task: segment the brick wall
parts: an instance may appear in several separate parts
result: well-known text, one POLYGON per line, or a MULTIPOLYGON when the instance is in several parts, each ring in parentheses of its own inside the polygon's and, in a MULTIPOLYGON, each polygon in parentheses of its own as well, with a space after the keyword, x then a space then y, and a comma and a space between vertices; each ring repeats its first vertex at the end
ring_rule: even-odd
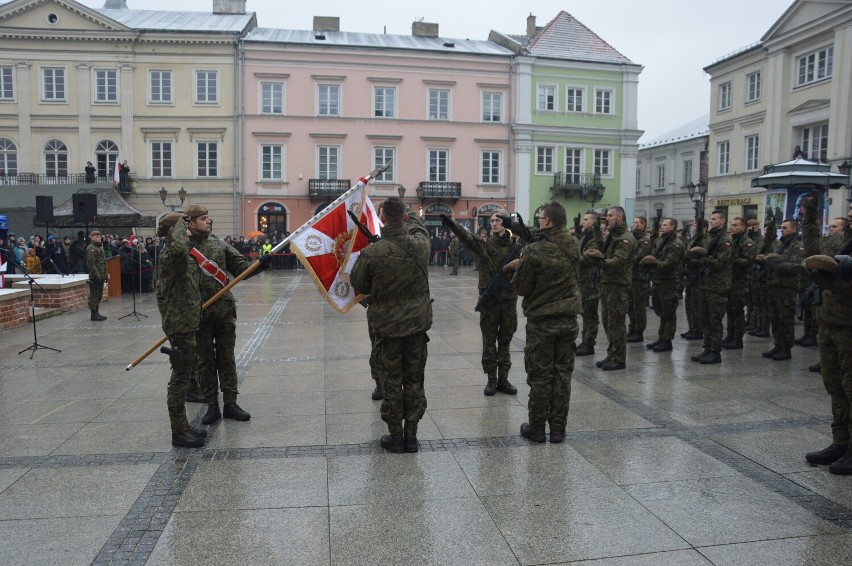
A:
POLYGON ((51 289, 46 293, 38 289, 34 289, 34 297, 36 307, 49 308, 56 308, 60 309, 64 312, 68 312, 78 310, 87 307, 89 286, 85 284, 63 289, 51 289))
POLYGON ((29 322, 30 309, 29 302, 29 297, 24 296, 19 298, 9 299, 0 303, 0 328, 5 329, 29 322))

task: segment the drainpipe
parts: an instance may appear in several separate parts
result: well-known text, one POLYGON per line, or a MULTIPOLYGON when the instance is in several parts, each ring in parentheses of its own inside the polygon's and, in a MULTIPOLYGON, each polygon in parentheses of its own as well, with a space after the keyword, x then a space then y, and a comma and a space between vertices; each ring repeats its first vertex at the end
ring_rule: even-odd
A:
MULTIPOLYGON (((513 68, 515 64, 515 55, 513 54, 510 58, 508 73, 509 90, 507 107, 508 129, 507 137, 508 145, 507 174, 507 178, 510 182, 513 178, 512 173, 515 154, 513 146, 513 120, 514 116, 513 105, 513 68)), ((506 198, 506 210, 511 213, 511 202, 510 189, 507 185, 506 198)), ((515 201, 517 204, 517 189, 518 183, 516 179, 514 183, 515 191, 515 201)))
MULTIPOLYGON (((234 193, 234 212, 235 218, 239 215, 239 222, 235 223, 236 229, 235 237, 238 237, 245 232, 243 228, 245 205, 245 186, 243 172, 245 172, 245 104, 244 100, 245 84, 245 47, 244 40, 240 38, 239 43, 240 78, 239 91, 239 114, 237 114, 237 108, 235 108, 235 121, 239 119, 240 151, 240 165, 238 170, 239 174, 240 192, 240 204, 237 208, 237 199, 236 186, 234 193)), ((235 49, 235 60, 237 57, 237 53, 235 49)), ((235 163, 236 161, 236 146, 235 148, 235 163)), ((237 88, 235 80, 235 89, 237 88)))

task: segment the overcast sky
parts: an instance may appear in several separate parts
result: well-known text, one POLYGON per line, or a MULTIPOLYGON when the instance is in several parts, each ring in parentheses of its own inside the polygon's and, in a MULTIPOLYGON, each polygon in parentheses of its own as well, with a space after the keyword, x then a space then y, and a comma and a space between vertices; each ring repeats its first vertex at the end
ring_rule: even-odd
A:
MULTIPOLYGON (((410 34, 412 22, 419 19, 439 24, 441 37, 486 40, 491 29, 514 34, 525 34, 526 18, 532 12, 537 18, 537 25, 543 26, 564 9, 634 62, 644 66, 639 85, 639 128, 645 131, 642 141, 648 141, 709 112, 709 78, 702 69, 722 56, 758 41, 791 4, 793 0, 716 0, 709 2, 694 0, 495 0, 431 0, 424 2, 397 0, 321 0, 315 4, 286 0, 247 0, 246 9, 257 13, 259 27, 311 30, 313 16, 340 16, 342 30, 370 33, 410 34)), ((213 0, 127 0, 129 9, 152 9, 173 10, 178 4, 183 11, 211 11, 213 0)), ((82 0, 83 4, 98 8, 104 6, 104 0, 82 0)))

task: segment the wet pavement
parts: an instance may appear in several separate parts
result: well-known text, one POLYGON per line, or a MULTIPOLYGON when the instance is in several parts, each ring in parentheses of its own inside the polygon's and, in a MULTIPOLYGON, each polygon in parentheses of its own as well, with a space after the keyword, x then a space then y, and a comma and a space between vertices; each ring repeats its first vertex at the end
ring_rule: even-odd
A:
MULTIPOLYGON (((110 320, 91 323, 85 310, 38 322, 39 343, 63 350, 16 353, 34 342, 31 325, 0 333, 0 564, 445 564, 449 565, 586 564, 607 565, 852 564, 852 477, 839 477, 804 462, 805 452, 830 445, 830 405, 819 376, 806 370, 819 356, 814 348, 795 348, 792 361, 768 362, 759 353, 772 347, 768 339, 747 337, 745 350, 723 353, 723 364, 702 366, 688 359, 701 345, 677 339, 674 352, 654 354, 640 344, 629 344, 626 371, 604 372, 593 367, 605 354, 606 340, 601 331, 596 356, 577 358, 565 444, 531 445, 517 433, 526 416, 523 317, 513 344, 512 380, 519 395, 483 397, 475 275, 468 267, 452 278, 442 266, 431 268, 434 316, 426 375, 428 410, 419 427, 419 454, 385 455, 376 441, 387 430, 370 395, 369 350, 364 308, 340 316, 322 302, 306 272, 270 272, 240 284, 237 347, 241 406, 253 414, 250 422, 220 421, 209 428, 210 438, 204 450, 172 449, 165 400, 169 365, 159 352, 128 372, 124 368, 162 335, 153 295, 137 298, 136 309, 150 318, 121 317, 134 309, 130 297, 114 298, 100 309, 110 320)), ((204 406, 190 403, 188 416, 199 427, 204 406)), ((649 311, 648 341, 656 338, 657 318, 649 311)))

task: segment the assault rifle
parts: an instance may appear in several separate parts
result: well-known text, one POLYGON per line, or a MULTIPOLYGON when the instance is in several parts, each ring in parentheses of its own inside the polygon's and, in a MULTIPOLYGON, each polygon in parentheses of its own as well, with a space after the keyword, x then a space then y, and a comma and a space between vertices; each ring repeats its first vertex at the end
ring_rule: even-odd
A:
POLYGON ((581 217, 581 213, 578 213, 576 217, 572 220, 574 220, 574 224, 575 236, 578 238, 580 238, 582 234, 581 217))
POLYGON ((380 236, 378 236, 372 233, 367 226, 365 226, 351 210, 347 210, 348 214, 359 230, 366 238, 370 243, 374 243, 380 240, 380 236))
MULTIPOLYGON (((512 292, 513 288, 511 281, 507 278, 504 272, 505 266, 519 256, 521 248, 532 240, 532 236, 527 226, 525 225, 521 216, 517 214, 515 219, 511 220, 512 224, 516 223, 519 225, 521 234, 509 252, 498 267, 496 272, 489 282, 479 299, 475 307, 475 312, 482 312, 483 307, 491 297, 496 297, 502 288, 512 292)), ((507 224, 503 216, 504 226, 507 224)))

